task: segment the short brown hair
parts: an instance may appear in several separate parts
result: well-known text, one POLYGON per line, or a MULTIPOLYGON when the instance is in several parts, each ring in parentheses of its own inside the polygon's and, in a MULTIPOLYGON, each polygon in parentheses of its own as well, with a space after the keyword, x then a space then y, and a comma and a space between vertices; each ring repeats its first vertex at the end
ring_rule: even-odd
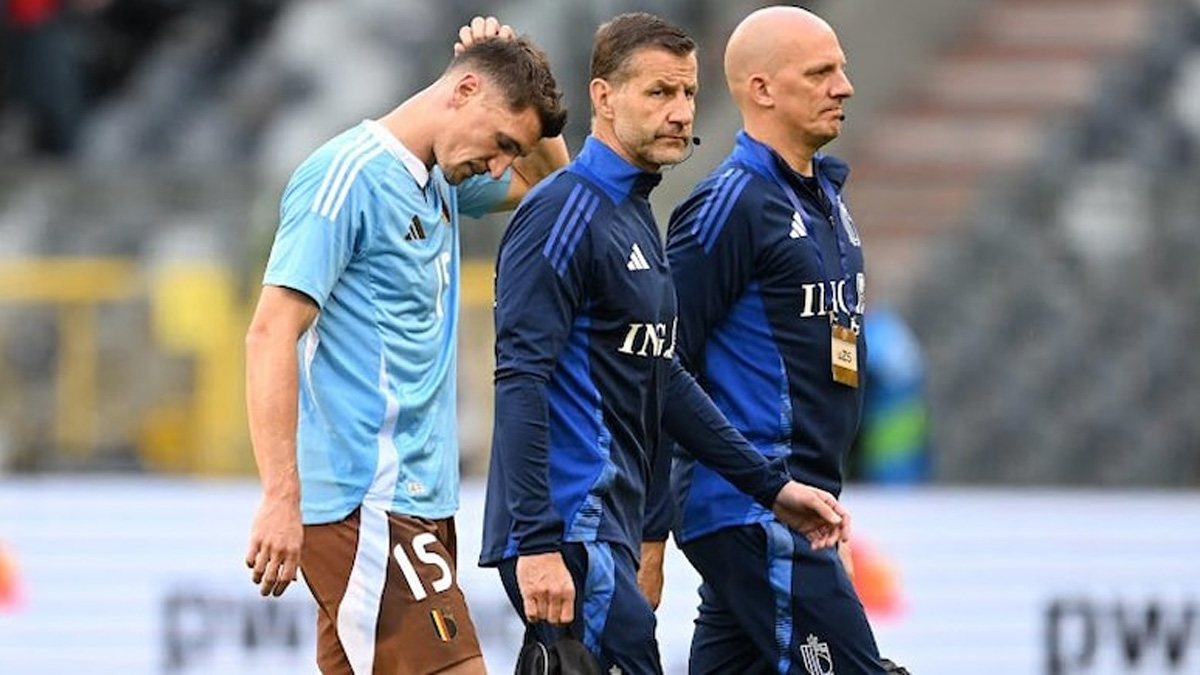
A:
POLYGON ((507 100, 511 111, 518 112, 531 108, 536 111, 541 125, 541 135, 546 138, 558 136, 566 125, 567 111, 545 53, 525 36, 511 39, 495 37, 473 43, 454 58, 446 70, 466 65, 479 69, 488 79, 497 84, 507 100))
POLYGON ((629 60, 636 51, 645 48, 659 48, 677 56, 685 56, 696 51, 696 42, 679 27, 655 15, 643 12, 621 14, 600 26, 595 35, 590 74, 591 79, 602 79, 618 83, 630 75, 627 71, 629 60))

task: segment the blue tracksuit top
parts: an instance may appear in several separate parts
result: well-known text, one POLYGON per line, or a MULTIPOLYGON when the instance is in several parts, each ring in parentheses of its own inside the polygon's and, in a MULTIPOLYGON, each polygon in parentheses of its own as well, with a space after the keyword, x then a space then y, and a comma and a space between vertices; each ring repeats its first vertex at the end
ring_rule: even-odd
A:
MULTIPOLYGON (((834 382, 831 375, 831 309, 840 325, 863 322, 865 280, 861 240, 840 193, 849 169, 840 159, 818 153, 813 161, 815 175, 808 179, 795 172, 770 148, 741 131, 731 154, 673 211, 667 235, 668 258, 679 295, 678 356, 732 424, 768 459, 785 465, 793 479, 839 494, 842 484, 842 460, 853 441, 862 412, 863 390, 834 382)), ((771 516, 685 452, 679 452, 673 470, 672 487, 680 520, 677 535, 681 543, 724 527, 768 520, 771 516)), ((860 333, 857 342, 860 377, 866 360, 866 344, 860 333)))
POLYGON ((670 449, 664 429, 765 506, 770 504, 787 479, 734 431, 675 357, 676 298, 661 239, 647 197, 661 176, 639 170, 592 136, 574 162, 541 182, 519 206, 503 236, 497 262, 495 321, 496 336, 495 425, 489 470, 481 564, 492 565, 512 556, 559 550, 564 542, 604 541, 628 547, 637 557, 642 539, 665 539, 670 523, 669 509, 646 514, 646 504, 668 504, 670 449))

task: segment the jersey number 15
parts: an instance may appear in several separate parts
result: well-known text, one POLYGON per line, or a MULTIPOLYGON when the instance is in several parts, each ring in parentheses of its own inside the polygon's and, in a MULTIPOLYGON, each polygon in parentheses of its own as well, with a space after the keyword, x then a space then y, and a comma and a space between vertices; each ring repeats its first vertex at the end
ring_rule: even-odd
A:
MULTIPOLYGON (((429 583, 433 593, 440 593, 448 589, 452 583, 452 574, 449 564, 438 552, 428 550, 428 545, 437 543, 437 539, 433 534, 427 532, 416 535, 412 540, 411 547, 414 555, 420 562, 439 568, 440 576, 429 583)), ((397 544, 393 549, 393 554, 409 586, 415 600, 423 600, 428 596, 421 579, 408 555, 401 544, 397 544)))

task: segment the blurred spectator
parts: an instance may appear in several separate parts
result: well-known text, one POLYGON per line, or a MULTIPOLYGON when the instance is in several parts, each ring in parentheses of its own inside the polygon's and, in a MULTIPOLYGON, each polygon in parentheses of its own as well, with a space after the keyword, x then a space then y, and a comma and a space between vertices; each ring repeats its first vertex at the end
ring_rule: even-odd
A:
POLYGON ((62 157, 69 156, 75 150, 83 111, 84 85, 75 36, 69 23, 63 0, 7 0, 3 10, 4 48, 3 61, 7 63, 9 96, 32 116, 32 150, 39 154, 62 157))
MULTIPOLYGON (((284 2, 278 0, 0 0, 0 109, 4 148, 25 154, 89 158, 94 150, 98 112, 105 101, 116 101, 115 114, 136 131, 150 124, 150 134, 180 119, 180 110, 202 109, 224 76, 233 72, 246 51, 263 38, 284 2), (163 111, 146 84, 177 104, 163 111)), ((154 140, 121 137, 134 155, 154 140)))
POLYGON ((94 100, 99 100, 121 87, 138 67, 171 24, 179 19, 189 7, 198 3, 182 0, 75 0, 72 4, 80 18, 87 18, 81 25, 81 40, 86 51, 83 61, 88 96, 94 100))
POLYGON ((852 480, 894 484, 920 483, 931 479, 929 415, 925 383, 925 366, 921 348, 914 334, 899 314, 888 308, 875 308, 865 317, 864 328, 868 351, 865 372, 865 401, 857 439, 850 456, 849 474, 852 480))

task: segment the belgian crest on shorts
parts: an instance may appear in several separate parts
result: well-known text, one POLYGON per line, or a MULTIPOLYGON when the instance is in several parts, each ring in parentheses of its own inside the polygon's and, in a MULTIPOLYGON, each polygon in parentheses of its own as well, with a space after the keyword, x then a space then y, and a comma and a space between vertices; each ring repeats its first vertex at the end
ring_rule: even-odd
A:
POLYGON ((435 633, 441 642, 451 642, 457 635, 457 625, 454 619, 453 615, 438 609, 432 609, 430 614, 435 633))

